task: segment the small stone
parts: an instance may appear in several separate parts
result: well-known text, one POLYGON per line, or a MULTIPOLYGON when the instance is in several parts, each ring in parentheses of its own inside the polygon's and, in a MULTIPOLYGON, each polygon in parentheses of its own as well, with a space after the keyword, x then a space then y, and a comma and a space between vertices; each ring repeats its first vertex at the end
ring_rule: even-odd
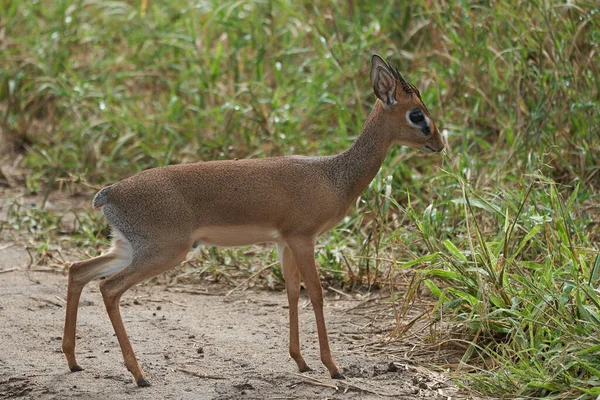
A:
POLYGON ((255 390, 255 389, 251 383, 245 382, 246 383, 238 384, 234 384, 233 386, 240 391, 245 393, 246 390, 255 390))
POLYGON ((390 362, 387 369, 388 372, 396 372, 398 371, 398 367, 392 362, 390 362))

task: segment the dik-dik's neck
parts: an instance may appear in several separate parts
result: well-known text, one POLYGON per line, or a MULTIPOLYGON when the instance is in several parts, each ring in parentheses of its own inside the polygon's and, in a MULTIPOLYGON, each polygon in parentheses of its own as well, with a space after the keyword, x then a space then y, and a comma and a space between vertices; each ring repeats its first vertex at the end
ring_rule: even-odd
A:
POLYGON ((348 150, 330 159, 330 176, 332 176, 334 185, 351 201, 357 198, 373 179, 379 170, 392 143, 391 136, 385 126, 385 119, 383 105, 378 100, 373 110, 366 120, 361 134, 348 150))

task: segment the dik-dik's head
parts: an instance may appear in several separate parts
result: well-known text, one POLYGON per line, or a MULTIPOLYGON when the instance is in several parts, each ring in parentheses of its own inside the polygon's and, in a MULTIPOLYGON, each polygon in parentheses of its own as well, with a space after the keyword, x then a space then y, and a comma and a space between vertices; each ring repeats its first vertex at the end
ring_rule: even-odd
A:
POLYGON ((376 95, 383 104, 383 110, 393 135, 394 142, 427 152, 441 152, 444 147, 444 142, 430 114, 421 99, 419 91, 412 85, 404 80, 398 70, 392 67, 376 54, 372 58, 370 78, 376 95))

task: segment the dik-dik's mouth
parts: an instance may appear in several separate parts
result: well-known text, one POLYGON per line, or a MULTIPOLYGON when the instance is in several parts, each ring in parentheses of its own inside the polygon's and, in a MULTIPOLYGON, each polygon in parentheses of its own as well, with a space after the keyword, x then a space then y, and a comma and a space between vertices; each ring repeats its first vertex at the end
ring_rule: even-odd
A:
POLYGON ((438 149, 436 149, 428 145, 424 145, 423 150, 424 152, 431 153, 437 153, 441 152, 444 148, 444 146, 438 149))

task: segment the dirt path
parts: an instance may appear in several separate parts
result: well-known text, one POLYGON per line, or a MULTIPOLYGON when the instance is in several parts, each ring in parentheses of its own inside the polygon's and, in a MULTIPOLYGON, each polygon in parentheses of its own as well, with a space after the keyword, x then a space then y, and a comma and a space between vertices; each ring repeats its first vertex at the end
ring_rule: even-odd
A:
POLYGON ((326 299, 326 311, 333 353, 347 379, 343 381, 332 381, 319 360, 318 345, 313 313, 306 297, 301 298, 300 324, 302 348, 306 359, 313 371, 300 375, 287 353, 288 339, 286 299, 285 293, 250 290, 224 297, 228 288, 212 284, 176 287, 141 286, 127 292, 122 301, 122 313, 134 348, 152 386, 148 388, 138 388, 123 365, 121 353, 105 310, 97 284, 91 283, 84 291, 79 313, 77 350, 78 360, 85 371, 70 373, 61 350, 66 278, 59 273, 27 270, 29 258, 25 250, 14 244, 0 243, 0 398, 65 399, 140 399, 144 398, 187 399, 254 399, 357 398, 438 399, 457 398, 456 389, 445 377, 397 361, 390 367, 393 358, 360 345, 379 338, 376 325, 365 328, 373 318, 355 308, 358 301, 326 299))

